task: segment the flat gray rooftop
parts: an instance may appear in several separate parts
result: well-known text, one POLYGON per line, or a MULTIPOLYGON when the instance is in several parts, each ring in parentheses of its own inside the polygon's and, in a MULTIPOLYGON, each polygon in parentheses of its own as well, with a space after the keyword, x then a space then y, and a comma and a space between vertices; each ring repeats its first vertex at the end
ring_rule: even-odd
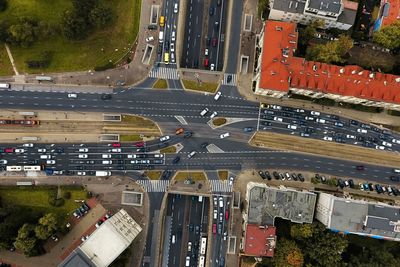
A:
POLYGON ((285 219, 298 223, 312 223, 314 215, 314 212, 317 196, 316 194, 309 192, 304 192, 283 188, 268 187, 264 184, 257 184, 253 183, 254 186, 250 185, 250 189, 248 186, 248 194, 247 198, 249 203, 248 222, 261 225, 274 225, 274 221, 275 217, 279 217, 285 219))
POLYGON ((286 12, 297 13, 303 14, 305 7, 305 2, 304 2, 297 0, 275 0, 273 4, 273 9, 282 11, 286 12))

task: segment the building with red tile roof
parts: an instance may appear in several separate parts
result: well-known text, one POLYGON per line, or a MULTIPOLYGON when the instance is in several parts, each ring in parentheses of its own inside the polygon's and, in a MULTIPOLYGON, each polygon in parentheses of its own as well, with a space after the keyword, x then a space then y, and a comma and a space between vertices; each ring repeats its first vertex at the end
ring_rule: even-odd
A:
POLYGON ((318 62, 308 61, 303 58, 295 57, 294 53, 297 46, 297 42, 298 34, 294 23, 271 21, 266 21, 264 29, 261 33, 259 46, 262 50, 258 58, 258 63, 254 79, 256 83, 255 93, 279 98, 293 93, 316 98, 329 98, 337 101, 381 107, 400 110, 400 76, 365 70, 358 66, 350 65, 342 67, 335 65, 318 62))
POLYGON ((383 16, 382 22, 382 26, 386 26, 391 24, 395 22, 396 21, 400 20, 400 0, 386 0, 388 1, 384 1, 382 7, 382 18, 383 16))
POLYGON ((273 226, 261 226, 253 224, 248 224, 246 228, 245 237, 244 254, 248 256, 267 257, 273 257, 276 245, 276 228, 273 226))

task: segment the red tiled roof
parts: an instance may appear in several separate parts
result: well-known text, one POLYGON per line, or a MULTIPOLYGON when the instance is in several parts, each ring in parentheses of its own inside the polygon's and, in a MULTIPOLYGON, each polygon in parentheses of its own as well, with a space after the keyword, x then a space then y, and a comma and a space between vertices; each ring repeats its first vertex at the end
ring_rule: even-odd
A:
POLYGON ((400 0, 387 0, 387 3, 391 3, 390 4, 389 12, 387 17, 383 17, 382 25, 384 26, 389 25, 398 20, 400 20, 400 0))
POLYGON ((246 236, 244 252, 246 255, 257 256, 261 256, 274 257, 274 251, 276 244, 276 228, 273 226, 263 226, 248 224, 246 230, 246 236))
POLYGON ((303 58, 293 57, 293 49, 297 46, 292 42, 298 39, 296 33, 296 38, 292 37, 296 29, 296 24, 292 23, 271 21, 267 21, 265 28, 261 70, 260 88, 269 89, 279 91, 288 91, 289 87, 306 89, 327 94, 333 94, 359 98, 400 104, 400 76, 390 75, 392 74, 375 73, 365 70, 358 66, 350 65, 343 67, 319 62, 307 61, 303 58), (290 47, 289 53, 287 58, 283 57, 282 52, 282 48, 290 47), (286 62, 280 62, 284 58, 286 62))

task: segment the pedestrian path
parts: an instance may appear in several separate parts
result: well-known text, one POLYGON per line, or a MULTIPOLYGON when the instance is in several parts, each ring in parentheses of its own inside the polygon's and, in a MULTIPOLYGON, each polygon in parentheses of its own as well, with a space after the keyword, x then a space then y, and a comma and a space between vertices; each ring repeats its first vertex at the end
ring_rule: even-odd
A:
POLYGON ((237 84, 237 76, 238 75, 234 74, 225 73, 224 76, 222 83, 222 85, 229 85, 236 86, 237 84), (229 77, 230 75, 230 79, 229 77))
POLYGON ((179 75, 176 68, 158 67, 153 67, 149 74, 149 77, 155 78, 159 78, 169 80, 177 80, 179 79, 179 75))
POLYGON ((149 180, 137 180, 138 184, 139 184, 142 186, 143 186, 145 192, 166 192, 170 182, 169 180, 159 180, 155 181, 149 180))
POLYGON ((230 186, 228 181, 212 180, 210 180, 211 190, 213 192, 232 192, 232 187, 231 184, 230 186))
POLYGON ((214 144, 210 144, 206 147, 209 153, 224 153, 224 151, 220 148, 214 144))
POLYGON ((176 119, 183 125, 188 125, 187 121, 185 120, 183 116, 175 116, 176 119))

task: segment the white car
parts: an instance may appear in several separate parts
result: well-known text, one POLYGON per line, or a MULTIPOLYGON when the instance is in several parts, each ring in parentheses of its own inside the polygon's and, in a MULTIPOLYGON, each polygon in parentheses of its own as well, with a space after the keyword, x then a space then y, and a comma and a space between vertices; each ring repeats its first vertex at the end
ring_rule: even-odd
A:
POLYGON ((135 154, 129 154, 128 153, 127 158, 135 158, 138 156, 135 154))
POLYGON ((1 161, 0 159, 0 164, 6 165, 8 161, 3 159, 1 161))
POLYGON ((209 52, 208 48, 206 48, 204 54, 206 56, 210 55, 209 54, 209 52))
POLYGON ((111 148, 111 152, 113 152, 117 153, 121 152, 121 148, 113 148, 112 150, 111 148))
POLYGON ((157 158, 163 158, 164 156, 164 154, 155 154, 154 157, 157 158))
POLYGON ((171 36, 171 41, 175 42, 176 40, 176 32, 174 31, 172 31, 171 36))
POLYGON ((330 141, 334 140, 333 139, 333 138, 329 136, 325 136, 324 135, 323 140, 330 141))
POLYGON ((386 148, 383 146, 376 145, 375 148, 376 149, 383 150, 386 148))
POLYGON ((39 148, 38 151, 40 153, 45 153, 47 150, 44 148, 39 148))
POLYGON ((315 111, 311 111, 311 115, 319 116, 320 114, 320 112, 315 111))
POLYGON ((210 115, 210 119, 212 119, 217 116, 217 112, 215 111, 210 115))
POLYGON ((174 6, 174 13, 178 13, 178 3, 175 3, 174 6))
POLYGON ((297 126, 295 125, 288 125, 287 128, 290 129, 296 130, 297 128, 297 126))
POLYGON ((52 165, 56 163, 56 161, 54 160, 48 160, 47 159, 46 164, 52 165))
POLYGON ((161 142, 164 142, 169 140, 170 138, 170 136, 166 135, 168 136, 164 136, 159 139, 161 142))
POLYGON ((213 214, 213 219, 216 220, 217 220, 218 216, 218 214, 217 210, 214 209, 213 214))
POLYGON ((384 141, 383 140, 382 145, 383 145, 387 147, 392 147, 392 144, 384 141))
POLYGON ((224 133, 220 135, 221 140, 222 139, 230 136, 229 132, 225 133, 224 133))
POLYGON ((170 50, 171 54, 173 52, 175 52, 175 47, 174 43, 171 43, 170 46, 170 50))
POLYGON ((80 154, 79 153, 78 158, 88 158, 88 155, 86 154, 80 154))
POLYGON ((303 113, 306 111, 302 109, 295 109, 294 111, 298 113, 303 113))
POLYGON ((320 124, 325 124, 326 121, 324 119, 318 118, 317 117, 316 122, 322 123, 320 124))
POLYGON ((112 164, 112 161, 110 160, 104 160, 103 159, 102 164, 109 165, 107 164, 112 164))
POLYGON ((214 97, 214 101, 215 99, 216 101, 221 97, 222 93, 220 91, 216 93, 214 97))
POLYGON ((75 93, 70 93, 69 95, 68 93, 68 98, 76 98, 79 96, 75 93))
POLYGON ((210 70, 213 71, 215 70, 215 65, 213 62, 210 66, 210 70))
POLYGON ((281 122, 284 120, 282 118, 278 117, 274 117, 274 121, 277 121, 281 122))
POLYGON ((192 248, 192 242, 188 242, 188 252, 191 252, 192 248))
POLYGON ((218 201, 217 197, 214 197, 213 199, 214 203, 214 207, 217 207, 218 203, 218 201))
POLYGON ((358 130, 357 128, 357 132, 360 133, 365 133, 363 134, 367 133, 367 130, 359 128, 358 130))
POLYGON ((80 152, 88 152, 88 148, 81 148, 77 151, 80 152))
POLYGON ((305 119, 306 120, 310 121, 314 121, 314 117, 310 117, 306 116, 305 119))
POLYGON ((145 39, 147 43, 148 42, 154 41, 154 37, 152 36, 150 36, 145 39))
POLYGON ((400 139, 392 139, 392 143, 400 144, 400 139))
POLYGON ((102 154, 102 158, 104 159, 109 158, 111 158, 111 154, 102 154))
POLYGON ((26 143, 28 144, 23 144, 23 147, 32 147, 35 145, 31 143, 26 143))
POLYGON ((188 154, 188 158, 192 158, 196 153, 196 151, 192 151, 188 154))
POLYGON ((16 153, 23 153, 26 151, 24 149, 18 148, 13 151, 16 153))
POLYGON ((234 181, 234 177, 231 176, 229 179, 229 185, 231 185, 232 186, 234 181))
POLYGON ((276 110, 274 109, 278 110, 281 110, 283 108, 281 106, 277 105, 268 105, 268 109, 269 108, 276 110))
POLYGON ((78 171, 77 174, 79 176, 85 176, 86 174, 86 172, 82 171, 78 171))
POLYGON ((223 198, 221 195, 219 198, 219 207, 222 208, 223 208, 224 204, 223 202, 223 198))
POLYGON ((353 135, 351 135, 347 134, 346 137, 348 139, 355 139, 357 138, 353 135))

